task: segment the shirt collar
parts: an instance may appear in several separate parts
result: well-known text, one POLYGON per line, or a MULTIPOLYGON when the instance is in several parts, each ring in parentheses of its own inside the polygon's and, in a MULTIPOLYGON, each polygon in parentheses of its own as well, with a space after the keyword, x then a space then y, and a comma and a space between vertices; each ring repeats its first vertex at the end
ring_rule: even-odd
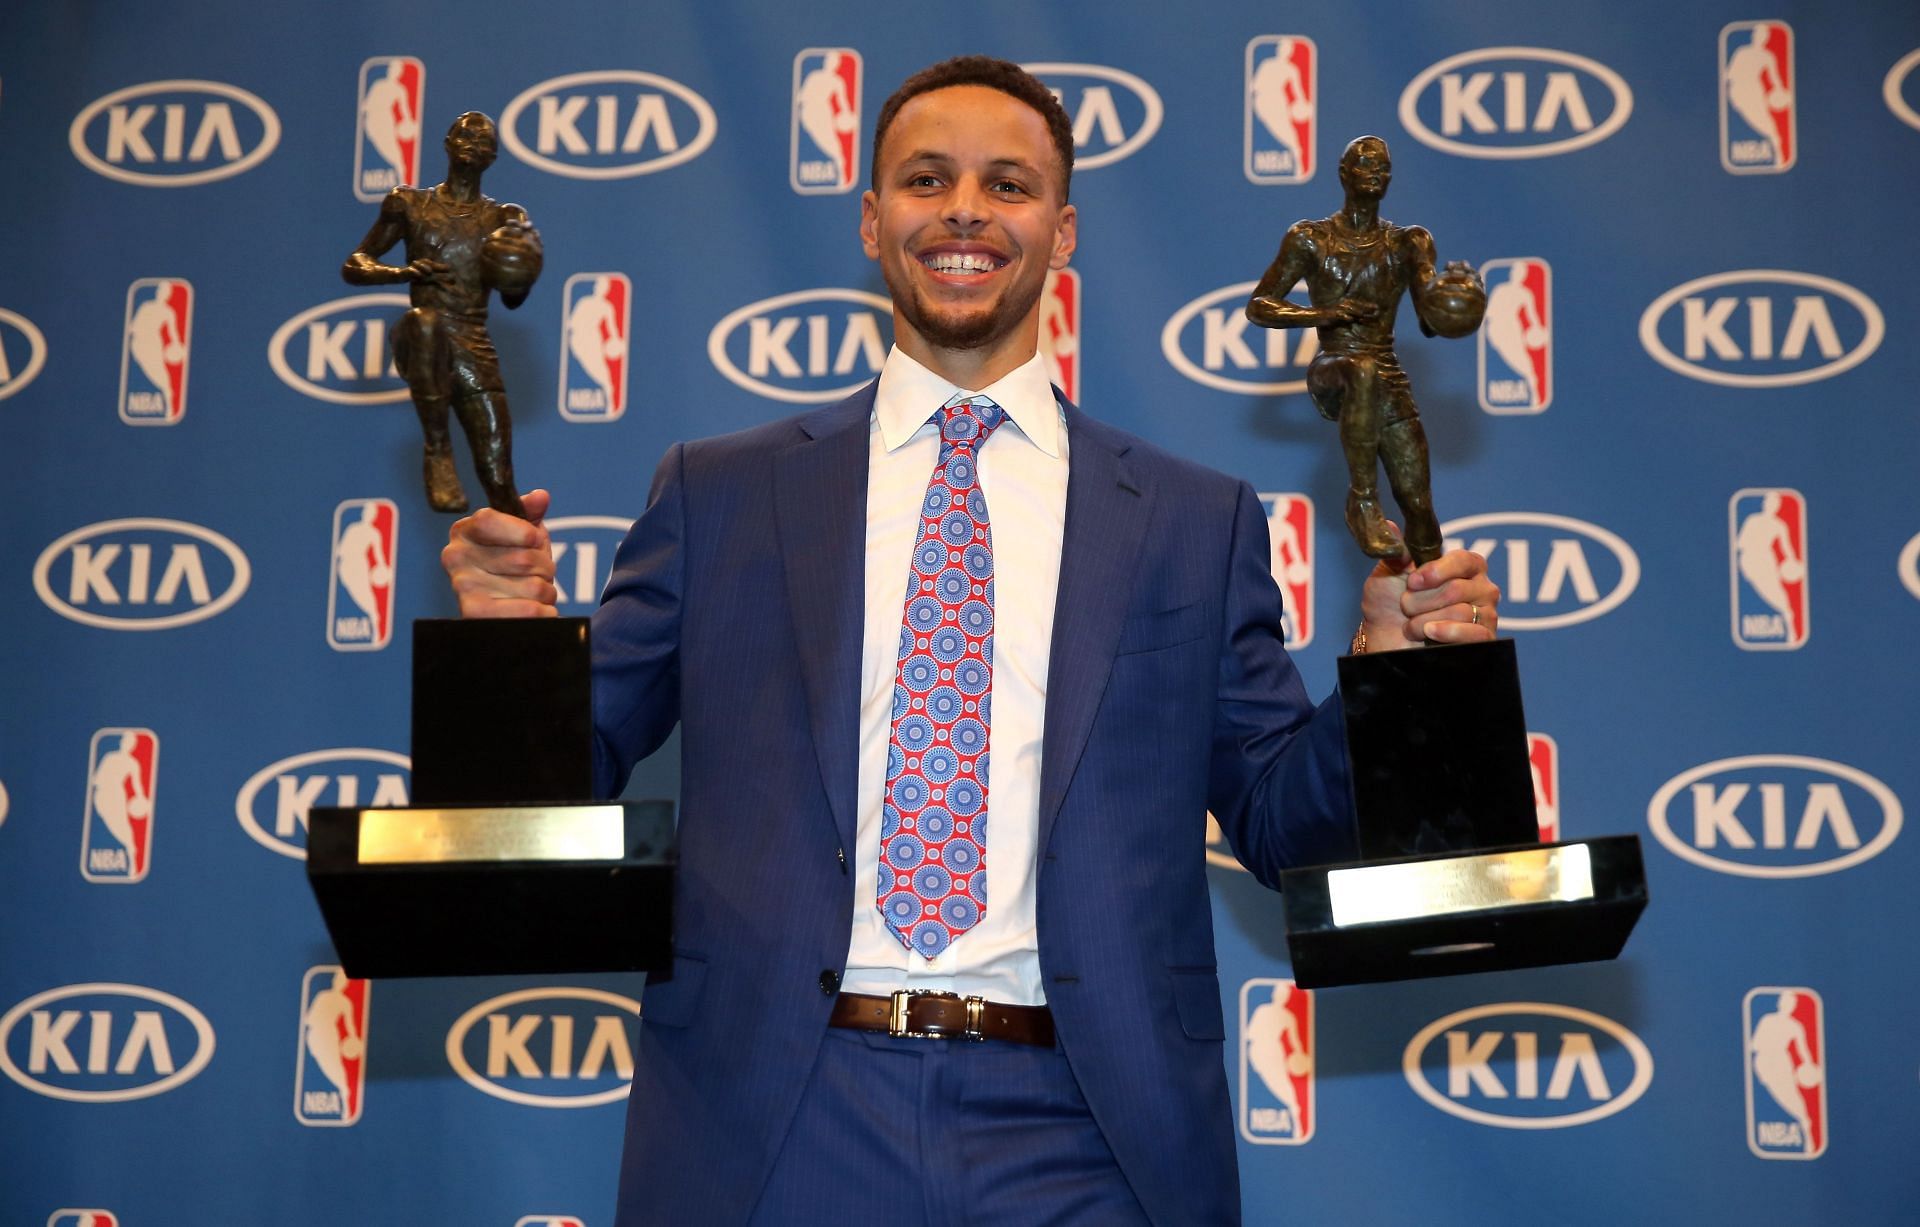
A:
POLYGON ((1050 457, 1059 457, 1063 417, 1047 375, 1044 359, 1039 353, 984 389, 963 389, 936 374, 895 346, 888 355, 879 379, 874 410, 885 450, 890 452, 902 446, 956 394, 987 396, 1000 406, 1023 436, 1050 457))

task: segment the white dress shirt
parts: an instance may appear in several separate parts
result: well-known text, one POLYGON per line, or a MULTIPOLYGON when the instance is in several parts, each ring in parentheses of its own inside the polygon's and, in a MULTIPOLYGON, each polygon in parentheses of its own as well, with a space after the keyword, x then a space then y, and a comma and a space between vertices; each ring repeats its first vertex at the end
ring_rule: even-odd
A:
POLYGON ((854 908, 844 990, 883 995, 902 988, 949 991, 1014 1004, 1044 1004, 1036 937, 1035 889, 1044 712, 1068 484, 1067 428, 1039 355, 984 389, 960 389, 895 347, 882 368, 870 429, 863 644, 860 687, 858 796, 854 908), (958 393, 989 396, 1009 418, 979 448, 978 471, 991 527, 995 593, 987 811, 992 817, 985 853, 988 897, 981 920, 934 959, 908 949, 886 923, 877 906, 878 856, 897 659, 912 553, 921 524, 921 505, 940 450, 938 410, 958 393))

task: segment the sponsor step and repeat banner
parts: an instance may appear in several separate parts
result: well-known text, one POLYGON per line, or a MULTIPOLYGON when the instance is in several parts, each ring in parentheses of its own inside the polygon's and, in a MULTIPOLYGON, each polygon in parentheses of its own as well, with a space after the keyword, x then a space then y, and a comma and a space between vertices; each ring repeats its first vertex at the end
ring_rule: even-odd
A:
MULTIPOLYGON (((664 447, 835 400, 873 378, 892 340, 884 289, 854 236, 878 103, 910 70, 976 49, 1022 61, 1058 92, 1074 121, 1081 248, 1044 296, 1042 341, 1056 381, 1093 414, 1249 481, 1266 502, 1290 643, 1313 690, 1329 690, 1365 568, 1345 533, 1338 438, 1303 393, 1314 334, 1251 328, 1242 306, 1290 222, 1335 211, 1344 143, 1375 132, 1395 158, 1386 216, 1431 228, 1440 254, 1485 270, 1490 311, 1472 340, 1425 339, 1403 314, 1399 350, 1427 421, 1445 535, 1488 556, 1520 654, 1543 837, 1640 833, 1653 901, 1624 958, 1613 963, 1315 993, 1290 982, 1277 898, 1252 883, 1202 814, 1177 814, 1211 863, 1230 1076, 1249 1221, 1405 1223, 1911 1222, 1920 1204, 1920 994, 1914 973, 1915 636, 1920 630, 1920 432, 1912 239, 1920 195, 1920 10, 1898 4, 1332 7, 975 5, 961 22, 899 6, 565 5, 202 5, 193 24, 152 9, 27 1, 0 14, 0 161, 13 170, 12 241, 0 271, 0 442, 17 490, 0 560, 0 1220, 10 1225, 401 1222, 608 1227, 642 988, 639 976, 364 983, 341 972, 302 876, 309 808, 407 800, 408 622, 454 611, 436 561, 449 519, 425 508, 418 426, 388 349, 405 293, 345 286, 338 271, 395 185, 439 182, 447 124, 468 108, 497 118, 501 151, 482 188, 525 207, 545 238, 545 274, 518 311, 492 310, 523 484, 552 488, 562 610, 589 610, 664 447)), ((672 750, 642 766, 631 795, 674 796, 672 750)))

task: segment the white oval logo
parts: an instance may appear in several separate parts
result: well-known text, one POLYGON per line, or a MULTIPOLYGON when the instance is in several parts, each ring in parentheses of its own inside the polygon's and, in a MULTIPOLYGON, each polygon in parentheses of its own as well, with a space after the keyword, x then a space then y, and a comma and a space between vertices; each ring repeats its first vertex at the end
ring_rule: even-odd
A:
POLYGON ((1512 1129, 1564 1128, 1590 1123, 1622 1111, 1643 1096, 1653 1077, 1653 1057, 1644 1043, 1623 1025, 1593 1012, 1551 1003, 1507 1002, 1464 1009, 1434 1021, 1415 1035, 1403 1051, 1403 1073, 1410 1087, 1424 1100, 1448 1114, 1479 1124, 1512 1129), (1433 1053, 1446 1074, 1444 1091, 1429 1077, 1427 1057, 1435 1041, 1444 1037, 1446 1045, 1433 1053), (1610 1038, 1618 1047, 1603 1055, 1595 1034, 1610 1038), (1478 1020, 1491 1020, 1492 1026, 1469 1027, 1478 1020))
POLYGON ((1510 46, 1479 49, 1458 54, 1431 65, 1412 80, 1400 96, 1399 119, 1409 133, 1426 145, 1459 156, 1488 159, 1536 158, 1568 153, 1597 143, 1616 133, 1627 121, 1633 108, 1633 94, 1622 76, 1591 58, 1547 48, 1510 46))
POLYGON ((1306 368, 1317 351, 1317 329, 1280 330, 1257 327, 1246 318, 1245 306, 1259 282, 1249 281, 1222 287, 1187 302, 1168 319, 1161 332, 1161 352, 1170 365, 1191 381, 1226 392, 1274 395, 1305 393, 1306 368))
POLYGON ((1883 782, 1859 769, 1825 759, 1792 755, 1753 755, 1713 761, 1684 772, 1663 785, 1648 804, 1648 823, 1655 837, 1675 855, 1716 872, 1754 878, 1799 878, 1839 872, 1876 856, 1892 844, 1904 823, 1899 798, 1883 782))
POLYGON ((1883 82, 1883 95, 1886 105, 1899 120, 1915 128, 1920 128, 1920 110, 1904 96, 1907 81, 1915 79, 1914 70, 1920 63, 1920 48, 1900 58, 1891 68, 1883 82))
POLYGON ((1897 570, 1902 583, 1913 596, 1920 600, 1920 534, 1916 534, 1903 548, 1898 558, 1897 570))
POLYGON ((539 169, 566 177, 594 180, 620 179, 657 172, 686 163, 708 149, 718 129, 714 110, 703 97, 676 81, 652 73, 630 70, 604 70, 571 74, 546 80, 522 92, 509 103, 498 124, 503 145, 518 158, 539 169))
POLYGON ((309 397, 337 404, 369 404, 401 402, 410 396, 405 382, 393 371, 389 340, 393 323, 411 306, 408 294, 391 292, 344 297, 320 304, 292 317, 274 333, 269 345, 269 364, 281 381, 309 397))
POLYGON ((540 1108, 583 1108, 618 1102, 629 1094, 633 1065, 627 1018, 641 1015, 641 1003, 615 993, 580 986, 520 990, 493 997, 469 1009, 451 1026, 444 1051, 454 1073, 475 1089, 509 1102, 540 1108), (476 1072, 472 1055, 490 1072, 486 1077, 476 1072))
POLYGON ((633 523, 630 518, 589 515, 547 518, 543 523, 549 529, 556 570, 557 604, 565 615, 573 605, 590 611, 596 604, 609 578, 613 558, 633 523))
POLYGON ((1100 168, 1123 159, 1138 151, 1157 133, 1164 115, 1163 102, 1155 89, 1139 76, 1111 67, 1078 63, 1051 62, 1022 65, 1026 71, 1042 80, 1061 102, 1072 123, 1076 170, 1100 168))
POLYGON ((280 122, 274 110, 253 93, 223 83, 203 80, 175 79, 133 85, 103 96, 79 113, 69 128, 69 145, 76 158, 95 172, 115 180, 147 186, 174 187, 191 186, 241 174, 259 164, 275 150, 280 136, 280 122))
POLYGON ((246 833, 265 848, 290 858, 304 860, 310 810, 315 806, 350 808, 399 808, 409 804, 410 757, 391 751, 356 746, 305 752, 273 762, 248 778, 236 797, 235 814, 246 833))
POLYGON ((15 312, 0 307, 0 400, 4 400, 25 388, 38 374, 44 366, 47 350, 43 334, 29 319, 15 312))
POLYGON ((782 294, 745 305, 722 318, 708 334, 708 355, 717 371, 734 384, 762 396, 791 403, 829 403, 843 399, 878 376, 890 344, 892 302, 880 295, 856 289, 824 288, 782 294))
POLYGON ((0 1071, 33 1093, 67 1101, 97 1103, 147 1098, 170 1091, 199 1074, 211 1060, 215 1046, 214 1030, 205 1015, 184 999, 148 987, 116 983, 88 983, 59 987, 34 995, 0 1016, 0 1071))
POLYGON ((1875 303, 1859 290, 1830 278, 1784 270, 1736 270, 1694 279, 1666 292, 1649 305, 1640 319, 1639 339, 1649 355, 1668 369, 1700 381, 1731 387, 1771 387, 1794 386, 1832 377, 1861 364, 1879 347, 1885 332, 1884 317, 1875 303))
POLYGON ((1554 629, 1596 619, 1620 606, 1636 590, 1641 570, 1637 554, 1621 537, 1599 526, 1570 517, 1532 512, 1497 512, 1468 516, 1446 522, 1442 527, 1447 549, 1466 548, 1488 559, 1489 572, 1502 589, 1500 625, 1503 630, 1537 630, 1554 629))
POLYGON ((33 572, 34 589, 47 606, 71 621, 111 630, 142 631, 169 629, 212 618, 238 602, 250 583, 250 565, 242 550, 221 534, 192 523, 160 518, 130 518, 90 524, 60 537, 40 554, 33 572), (65 588, 55 588, 57 570, 65 588))

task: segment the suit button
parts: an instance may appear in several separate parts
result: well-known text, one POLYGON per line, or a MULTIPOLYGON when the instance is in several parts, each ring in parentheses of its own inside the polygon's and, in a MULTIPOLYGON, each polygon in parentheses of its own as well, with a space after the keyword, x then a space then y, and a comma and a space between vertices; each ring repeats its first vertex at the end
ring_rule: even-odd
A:
POLYGON ((840 984, 840 976, 834 971, 828 968, 820 973, 818 983, 823 994, 830 996, 837 994, 840 984))

